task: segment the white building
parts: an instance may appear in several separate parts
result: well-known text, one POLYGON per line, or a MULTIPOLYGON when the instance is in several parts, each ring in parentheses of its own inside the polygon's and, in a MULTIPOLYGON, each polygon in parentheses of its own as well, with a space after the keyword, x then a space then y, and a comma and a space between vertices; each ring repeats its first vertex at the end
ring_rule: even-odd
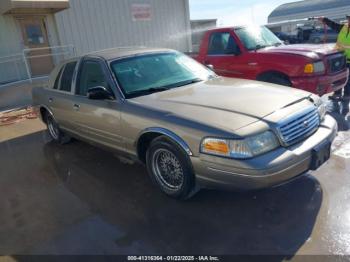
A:
POLYGON ((203 36, 206 31, 206 30, 214 28, 217 26, 217 19, 201 19, 199 20, 192 20, 190 21, 191 25, 192 37, 192 51, 197 52, 199 51, 200 44, 203 36))
POLYGON ((191 47, 189 8, 188 0, 0 0, 0 84, 48 74, 56 63, 63 58, 75 55, 79 55, 96 50, 122 46, 152 46, 173 48, 182 51, 188 51, 191 47))

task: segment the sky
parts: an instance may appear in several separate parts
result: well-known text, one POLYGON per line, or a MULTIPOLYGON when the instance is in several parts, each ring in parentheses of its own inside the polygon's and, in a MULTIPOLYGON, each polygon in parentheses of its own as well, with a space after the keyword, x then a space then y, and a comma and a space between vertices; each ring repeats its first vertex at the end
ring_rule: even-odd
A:
POLYGON ((284 3, 293 2, 293 0, 223 0, 189 0, 190 6, 190 13, 191 19, 205 19, 216 18, 218 19, 217 24, 218 26, 250 24, 251 23, 262 25, 267 23, 267 18, 270 13, 278 6, 284 3))

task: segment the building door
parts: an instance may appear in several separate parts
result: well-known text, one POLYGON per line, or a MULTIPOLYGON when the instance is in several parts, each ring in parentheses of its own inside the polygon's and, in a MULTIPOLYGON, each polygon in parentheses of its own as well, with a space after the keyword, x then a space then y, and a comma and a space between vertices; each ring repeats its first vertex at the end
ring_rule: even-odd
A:
POLYGON ((28 60, 32 77, 46 75, 50 73, 54 66, 54 65, 49 46, 45 22, 43 17, 17 17, 20 25, 25 48, 34 49, 26 53, 28 60))

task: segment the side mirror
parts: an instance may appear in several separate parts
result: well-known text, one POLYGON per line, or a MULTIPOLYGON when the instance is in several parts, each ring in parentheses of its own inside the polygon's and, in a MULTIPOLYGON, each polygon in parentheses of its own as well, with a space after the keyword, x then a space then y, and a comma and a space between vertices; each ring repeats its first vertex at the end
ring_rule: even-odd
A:
POLYGON ((87 93, 87 97, 92 100, 111 100, 115 99, 114 95, 104 87, 102 86, 98 86, 90 88, 89 88, 87 93))
POLYGON ((211 64, 206 64, 206 67, 213 71, 214 71, 214 66, 211 64))

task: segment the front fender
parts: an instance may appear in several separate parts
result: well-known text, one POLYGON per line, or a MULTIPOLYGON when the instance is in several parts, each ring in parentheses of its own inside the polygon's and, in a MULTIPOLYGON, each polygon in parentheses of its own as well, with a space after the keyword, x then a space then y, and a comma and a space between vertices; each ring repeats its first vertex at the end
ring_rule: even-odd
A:
POLYGON ((173 132, 165 128, 159 127, 149 127, 140 132, 137 139, 136 138, 135 146, 137 147, 138 144, 141 137, 146 134, 149 133, 156 133, 167 136, 168 137, 175 142, 190 156, 194 155, 193 154, 190 148, 186 142, 180 137, 173 132))

